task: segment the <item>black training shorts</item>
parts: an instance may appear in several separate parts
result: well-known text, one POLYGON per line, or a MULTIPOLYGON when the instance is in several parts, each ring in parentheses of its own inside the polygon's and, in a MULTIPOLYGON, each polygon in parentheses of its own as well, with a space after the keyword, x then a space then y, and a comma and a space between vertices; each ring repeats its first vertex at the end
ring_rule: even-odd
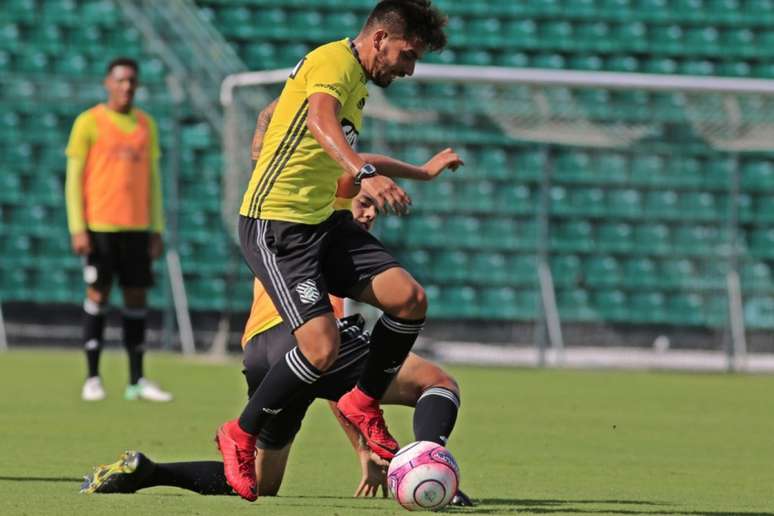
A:
POLYGON ((240 216, 239 227, 240 241, 243 255, 256 277, 260 280, 282 317, 293 331, 313 317, 332 311, 328 293, 341 297, 350 297, 351 289, 361 282, 399 264, 377 239, 353 220, 351 212, 340 209, 320 224, 312 225, 270 220, 263 220, 240 216))
POLYGON ((110 287, 116 275, 121 287, 136 288, 147 288, 153 285, 153 280, 149 247, 150 232, 143 231, 97 232, 89 231, 92 250, 85 259, 84 268, 84 280, 88 286, 98 288, 110 287))
MULTIPOLYGON (((293 440, 300 427, 309 405, 317 398, 336 401, 345 393, 355 386, 365 365, 369 350, 369 335, 364 329, 364 320, 359 314, 342 319, 338 322, 341 339, 341 346, 337 360, 312 386, 312 391, 308 397, 295 400, 276 415, 271 416, 267 424, 262 428, 258 437, 258 447, 265 449, 281 449, 293 440)), ((284 360, 285 354, 296 347, 297 343, 288 325, 282 323, 249 339, 244 349, 243 370, 248 386, 248 398, 257 389, 269 369, 280 360, 284 360)))

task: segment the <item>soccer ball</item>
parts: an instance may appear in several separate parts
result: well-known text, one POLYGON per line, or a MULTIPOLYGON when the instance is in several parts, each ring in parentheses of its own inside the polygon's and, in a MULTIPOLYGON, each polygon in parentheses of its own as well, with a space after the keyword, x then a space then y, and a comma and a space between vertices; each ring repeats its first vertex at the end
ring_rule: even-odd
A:
POLYGON ((448 504, 457 492, 459 477, 459 469, 455 459, 447 449, 436 443, 429 441, 418 441, 409 444, 400 449, 391 462, 388 471, 388 484, 392 494, 401 506, 410 511, 439 510, 448 504))

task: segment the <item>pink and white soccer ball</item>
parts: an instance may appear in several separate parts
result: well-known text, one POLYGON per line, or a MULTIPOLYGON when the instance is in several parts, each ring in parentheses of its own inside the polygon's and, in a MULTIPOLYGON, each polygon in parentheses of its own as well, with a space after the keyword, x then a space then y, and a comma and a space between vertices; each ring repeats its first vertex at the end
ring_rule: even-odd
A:
POLYGON ((439 510, 448 504, 457 492, 459 480, 459 468, 452 454, 444 447, 436 443, 428 441, 418 441, 409 444, 400 449, 391 462, 388 471, 388 484, 391 492, 400 505, 410 511, 439 510))

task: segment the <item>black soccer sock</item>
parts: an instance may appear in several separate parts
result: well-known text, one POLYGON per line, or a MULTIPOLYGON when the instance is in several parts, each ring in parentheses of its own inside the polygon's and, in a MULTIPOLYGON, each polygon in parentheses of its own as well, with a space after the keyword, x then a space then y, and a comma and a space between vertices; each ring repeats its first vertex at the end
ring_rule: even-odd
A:
POLYGON ((431 441, 445 446, 455 424, 460 403, 459 397, 451 390, 441 387, 433 387, 424 391, 416 403, 413 420, 413 428, 416 441, 431 441))
POLYGON ((365 367, 358 381, 358 387, 369 396, 377 399, 381 399, 406 358, 424 324, 425 320, 408 320, 395 317, 384 313, 374 326, 370 341, 370 350, 365 367))
POLYGON ((197 461, 193 462, 163 463, 156 463, 153 470, 143 482, 138 486, 138 490, 151 487, 164 486, 178 487, 204 495, 234 495, 233 491, 226 481, 223 463, 215 461, 197 461))
POLYGON ((95 302, 87 298, 84 302, 83 335, 84 348, 87 360, 88 373, 88 377, 94 377, 99 376, 99 361, 103 344, 106 307, 95 302))
POLYGON ((126 308, 123 312, 122 320, 123 340, 129 358, 130 380, 130 384, 135 385, 140 378, 144 376, 143 369, 143 362, 146 319, 147 310, 143 308, 126 308))
POLYGON ((284 360, 280 360, 273 365, 250 398, 245 408, 239 418, 239 425, 243 431, 257 436, 268 418, 279 412, 298 396, 304 394, 319 379, 321 372, 306 359, 298 347, 295 347, 285 354, 284 360))

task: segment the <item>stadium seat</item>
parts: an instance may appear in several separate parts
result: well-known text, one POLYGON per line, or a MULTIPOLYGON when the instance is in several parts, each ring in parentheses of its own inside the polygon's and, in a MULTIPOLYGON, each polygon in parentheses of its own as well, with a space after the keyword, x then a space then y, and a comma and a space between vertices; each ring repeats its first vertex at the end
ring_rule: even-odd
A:
POLYGON ((582 275, 582 266, 580 258, 576 255, 570 254, 564 254, 562 255, 552 256, 550 260, 550 266, 554 283, 558 287, 565 287, 577 285, 582 275))
POLYGON ((595 288, 603 288, 619 286, 622 282, 622 273, 620 264, 617 259, 612 256, 600 255, 592 255, 585 261, 583 272, 588 285, 595 288))
POLYGON ((406 227, 405 242, 411 246, 421 246, 438 247, 444 245, 446 240, 445 224, 439 216, 433 215, 415 216, 409 218, 406 227))
POLYGON ((660 255, 669 253, 672 248, 671 237, 669 228, 665 224, 651 223, 638 224, 634 229, 634 236, 635 248, 639 253, 660 255))
POLYGON ((720 229, 714 226, 698 225, 681 225, 674 228, 674 247, 676 252, 688 255, 703 255, 715 256, 720 252, 720 247, 723 243, 723 236, 720 229))
POLYGON ((639 191, 632 189, 617 189, 608 191, 606 198, 607 200, 607 214, 612 216, 631 217, 639 217, 642 212, 642 196, 639 191))
POLYGON ((633 238, 633 230, 631 225, 626 223, 602 223, 597 228, 596 234, 597 236, 597 247, 600 251, 616 253, 627 253, 631 251, 634 245, 633 238))
POLYGON ((444 236, 448 237, 453 236, 454 241, 462 248, 476 248, 483 244, 482 238, 481 223, 477 218, 468 216, 451 216, 445 220, 443 227, 444 236))
POLYGON ((474 288, 467 286, 452 286, 442 288, 441 298, 436 301, 436 305, 429 305, 430 314, 441 318, 472 319, 478 318, 481 312, 477 297, 477 293, 474 288))
POLYGON ((770 329, 774 328, 774 299, 770 296, 758 296, 749 298, 745 303, 744 310, 745 321, 749 328, 754 329, 770 329))
POLYGON ((628 321, 629 317, 628 301, 625 292, 615 289, 613 290, 602 290, 594 291, 591 302, 592 308, 599 316, 603 321, 620 322, 628 321))
POLYGON ((698 275, 695 264, 690 259, 684 258, 674 258, 662 260, 659 270, 662 287, 666 289, 689 289, 699 286, 698 275))
POLYGON ((666 322, 667 318, 664 296, 661 292, 637 292, 632 293, 630 297, 630 317, 632 322, 647 323, 661 323, 666 322))
POLYGON ((480 309, 480 315, 482 319, 509 320, 522 318, 523 314, 530 309, 520 304, 520 300, 517 295, 517 291, 509 287, 491 287, 481 289, 479 297, 480 309))
POLYGON ((476 272, 474 268, 471 268, 471 261, 469 257, 465 252, 457 250, 445 250, 437 253, 432 259, 433 265, 430 272, 433 281, 436 281, 441 283, 446 282, 464 281, 470 277, 470 274, 476 272))
POLYGON ((669 297, 666 314, 668 322, 682 326, 686 325, 699 326, 704 325, 706 321, 704 303, 703 299, 700 295, 693 293, 678 293, 669 297))
POLYGON ((376 234, 383 243, 389 246, 402 243, 406 237, 406 225, 401 217, 395 216, 382 216, 377 219, 376 228, 376 234))
POLYGON ((589 252, 594 248, 595 244, 592 224, 586 220, 572 220, 570 221, 564 221, 558 224, 552 224, 550 228, 550 235, 551 249, 560 252, 589 252))
POLYGON ((532 188, 528 186, 511 182, 507 183, 499 183, 493 194, 494 200, 493 205, 498 212, 504 214, 523 215, 536 213, 538 203, 537 200, 537 192, 532 188))
POLYGON ((468 275, 473 282, 478 285, 487 285, 491 284, 498 285, 507 285, 511 284, 510 279, 512 274, 517 272, 509 269, 505 255, 494 252, 486 252, 484 253, 474 253, 470 260, 468 275))
POLYGON ((631 288, 642 288, 647 289, 656 287, 660 282, 661 278, 657 270, 656 264, 652 259, 644 257, 635 257, 625 260, 623 264, 622 285, 631 288))
POLYGON ((743 289, 746 292, 750 291, 761 292, 771 292, 774 288, 774 282, 772 279, 772 273, 770 265, 764 261, 747 261, 742 264, 740 273, 743 289))
POLYGON ((571 288, 564 290, 558 290, 556 295, 559 314, 563 321, 570 321, 584 322, 598 320, 598 316, 591 306, 589 292, 580 288, 571 288))
POLYGON ((663 218, 670 219, 679 218, 684 208, 679 202, 677 193, 671 190, 664 191, 653 191, 645 193, 645 211, 648 217, 653 219, 658 218, 663 218))
POLYGON ((521 286, 535 285, 538 277, 537 264, 537 260, 535 254, 515 254, 507 258, 506 271, 506 282, 508 285, 521 286))

